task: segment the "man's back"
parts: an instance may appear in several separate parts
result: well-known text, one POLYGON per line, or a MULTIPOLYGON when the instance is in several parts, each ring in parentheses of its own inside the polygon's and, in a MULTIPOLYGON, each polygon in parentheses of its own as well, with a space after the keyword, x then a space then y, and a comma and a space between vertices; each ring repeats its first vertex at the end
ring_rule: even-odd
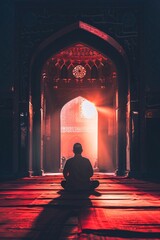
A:
POLYGON ((61 184, 62 187, 67 190, 93 190, 99 186, 99 181, 97 180, 90 180, 90 179, 93 175, 93 169, 91 164, 89 160, 81 155, 82 151, 83 151, 82 146, 80 143, 75 143, 73 146, 73 150, 74 154, 75 154, 73 158, 68 159, 64 167, 63 173, 65 180, 62 181, 61 184))
POLYGON ((87 158, 83 157, 79 154, 77 154, 72 158, 68 159, 66 163, 64 168, 63 173, 67 180, 67 188, 78 189, 88 189, 89 187, 90 182, 90 178, 93 174, 93 170, 92 166, 90 162, 87 158))

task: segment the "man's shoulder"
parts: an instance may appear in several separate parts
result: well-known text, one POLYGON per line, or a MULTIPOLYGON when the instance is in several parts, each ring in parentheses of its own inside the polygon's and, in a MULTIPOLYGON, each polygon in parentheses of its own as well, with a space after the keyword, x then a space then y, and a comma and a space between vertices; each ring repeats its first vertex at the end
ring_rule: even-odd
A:
POLYGON ((67 159, 67 162, 73 161, 74 157, 70 157, 72 158, 67 159))
POLYGON ((85 157, 81 157, 85 160, 83 161, 89 161, 89 162, 91 161, 87 158, 85 157))
POLYGON ((88 158, 82 156, 78 156, 78 157, 75 156, 70 158, 66 161, 69 162, 71 162, 77 160, 85 161, 89 161, 90 162, 88 158))

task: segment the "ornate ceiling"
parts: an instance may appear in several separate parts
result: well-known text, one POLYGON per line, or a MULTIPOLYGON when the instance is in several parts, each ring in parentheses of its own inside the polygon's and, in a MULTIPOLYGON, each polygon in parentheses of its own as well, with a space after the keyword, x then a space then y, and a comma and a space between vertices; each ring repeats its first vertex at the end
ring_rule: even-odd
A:
POLYGON ((117 75, 116 70, 114 63, 110 59, 103 55, 99 52, 81 43, 79 43, 71 46, 66 49, 64 49, 60 52, 53 56, 49 59, 47 61, 44 65, 42 73, 42 80, 50 85, 52 85, 54 89, 60 88, 64 88, 83 87, 97 87, 104 88, 115 83, 117 75))

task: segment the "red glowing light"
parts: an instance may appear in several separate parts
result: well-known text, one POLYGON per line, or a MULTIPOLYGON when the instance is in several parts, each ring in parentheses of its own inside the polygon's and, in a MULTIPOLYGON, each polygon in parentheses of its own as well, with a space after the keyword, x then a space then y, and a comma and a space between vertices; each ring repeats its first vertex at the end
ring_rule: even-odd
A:
POLYGON ((93 167, 96 167, 98 154, 98 113, 96 108, 93 103, 84 98, 80 96, 79 96, 65 104, 61 111, 61 160, 65 158, 66 159, 73 156, 72 148, 74 143, 76 142, 80 142, 82 144, 83 148, 83 155, 88 158, 89 158, 93 167))

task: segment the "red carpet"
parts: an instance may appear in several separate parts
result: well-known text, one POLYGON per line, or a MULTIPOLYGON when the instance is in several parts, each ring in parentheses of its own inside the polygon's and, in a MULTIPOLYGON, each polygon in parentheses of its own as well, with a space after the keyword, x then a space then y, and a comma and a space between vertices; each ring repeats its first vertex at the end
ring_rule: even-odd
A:
POLYGON ((89 209, 85 209, 81 211, 80 220, 80 224, 82 231, 85 230, 113 230, 141 232, 154 232, 159 233, 159 238, 160 236, 160 215, 157 211, 151 210, 147 211, 136 209, 115 209, 95 208, 91 208, 89 209))

